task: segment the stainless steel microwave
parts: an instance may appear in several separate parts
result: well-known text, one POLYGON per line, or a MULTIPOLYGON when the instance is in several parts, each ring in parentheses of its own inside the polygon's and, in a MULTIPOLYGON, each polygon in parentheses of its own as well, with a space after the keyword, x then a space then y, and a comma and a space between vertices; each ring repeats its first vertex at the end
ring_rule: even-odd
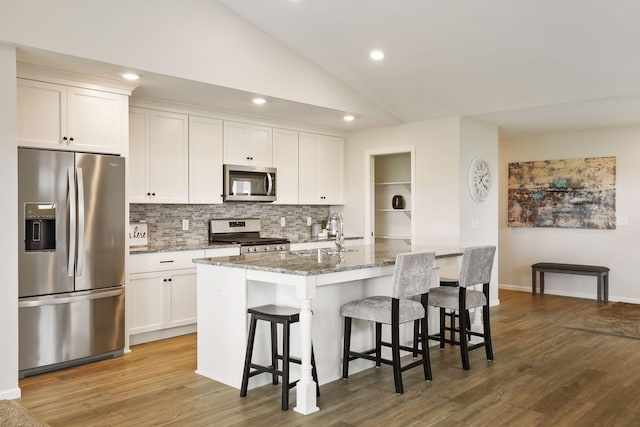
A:
POLYGON ((260 167, 236 165, 224 165, 224 188, 223 201, 242 201, 271 202, 276 200, 276 169, 268 167, 260 167))

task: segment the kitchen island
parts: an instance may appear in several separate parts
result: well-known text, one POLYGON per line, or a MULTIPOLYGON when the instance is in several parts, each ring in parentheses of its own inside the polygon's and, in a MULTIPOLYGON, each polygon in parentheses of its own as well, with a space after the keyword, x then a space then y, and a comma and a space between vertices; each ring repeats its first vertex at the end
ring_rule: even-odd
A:
MULTIPOLYGON (((299 333, 292 327, 291 354, 299 352, 302 362, 300 370, 295 411, 306 415, 317 411, 315 385, 311 373, 311 345, 312 337, 320 384, 341 378, 342 334, 342 319, 338 310, 343 303, 373 295, 389 295, 391 289, 390 282, 397 254, 402 252, 435 251, 437 266, 457 265, 461 250, 457 248, 441 248, 400 245, 377 244, 351 247, 342 253, 327 249, 251 254, 237 256, 197 259, 198 329, 198 360, 197 373, 239 389, 241 382, 248 326, 247 308, 264 304, 276 304, 300 307, 299 333)), ((254 351, 254 363, 266 362, 270 356, 268 326, 259 324, 254 351)), ((371 346, 373 341, 373 329, 354 321, 352 344, 356 349, 371 346)), ((263 375, 252 378, 250 387, 270 383, 270 376, 263 375)), ((352 372, 372 366, 372 362, 362 360, 352 364, 352 372)), ((401 339, 409 341, 413 330, 407 330, 401 339)), ((437 285, 438 271, 436 267, 431 283, 437 285)))

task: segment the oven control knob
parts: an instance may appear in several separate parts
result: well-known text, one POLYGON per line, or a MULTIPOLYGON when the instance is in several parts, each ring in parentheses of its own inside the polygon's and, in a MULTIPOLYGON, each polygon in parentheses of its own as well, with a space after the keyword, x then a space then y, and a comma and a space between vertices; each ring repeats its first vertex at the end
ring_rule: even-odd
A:
POLYGON ((264 247, 264 251, 268 251, 269 249, 269 247, 265 245, 264 247))

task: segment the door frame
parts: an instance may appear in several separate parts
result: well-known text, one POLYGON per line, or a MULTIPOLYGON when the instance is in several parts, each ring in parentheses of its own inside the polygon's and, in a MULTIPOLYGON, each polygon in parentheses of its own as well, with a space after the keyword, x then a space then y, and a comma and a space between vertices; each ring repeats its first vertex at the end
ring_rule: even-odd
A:
POLYGON ((416 168, 415 165, 415 145, 410 146, 384 148, 369 150, 365 152, 365 175, 364 179, 365 185, 365 200, 364 207, 365 227, 364 244, 375 244, 375 156, 410 153, 411 179, 411 222, 411 241, 415 243, 415 219, 417 215, 415 199, 416 190, 415 185, 416 180, 415 175, 416 168))

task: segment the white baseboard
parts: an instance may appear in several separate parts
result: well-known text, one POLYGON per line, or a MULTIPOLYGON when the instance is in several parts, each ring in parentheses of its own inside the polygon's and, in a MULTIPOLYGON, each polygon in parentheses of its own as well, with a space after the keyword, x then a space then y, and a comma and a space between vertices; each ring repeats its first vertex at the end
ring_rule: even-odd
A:
MULTIPOLYGON (((596 290, 594 285, 592 292, 570 292, 545 288, 545 294, 577 298, 589 299, 596 300, 596 290)), ((609 297, 609 302, 624 302, 636 304, 640 304, 640 299, 615 296, 610 294, 609 297)), ((499 289, 511 290, 531 293, 531 286, 519 286, 500 284, 499 289)))
POLYGON ((135 345, 163 339, 170 338, 178 336, 192 333, 197 332, 197 324, 192 324, 173 328, 165 329, 132 335, 130 335, 130 345, 135 345))
POLYGON ((18 387, 16 387, 11 389, 0 391, 0 400, 11 400, 16 399, 21 397, 21 389, 18 387))

